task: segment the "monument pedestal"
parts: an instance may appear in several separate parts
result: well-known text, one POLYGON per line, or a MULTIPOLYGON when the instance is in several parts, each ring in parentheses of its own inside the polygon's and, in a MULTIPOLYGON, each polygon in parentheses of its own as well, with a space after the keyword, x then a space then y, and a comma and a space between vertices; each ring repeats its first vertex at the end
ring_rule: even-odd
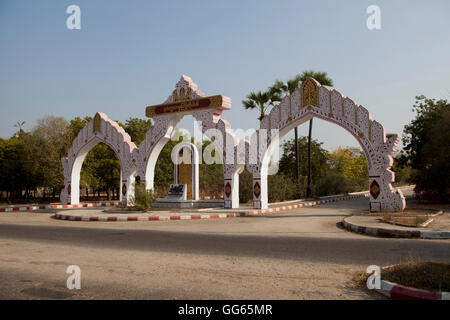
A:
POLYGON ((178 209, 182 208, 186 209, 203 208, 209 208, 224 207, 224 200, 173 200, 164 198, 162 199, 156 199, 152 207, 157 208, 178 208, 178 209))
POLYGON ((167 197, 162 199, 156 199, 154 202, 152 207, 157 208, 187 208, 205 208, 224 207, 224 200, 187 200, 187 184, 171 184, 169 190, 167 197))

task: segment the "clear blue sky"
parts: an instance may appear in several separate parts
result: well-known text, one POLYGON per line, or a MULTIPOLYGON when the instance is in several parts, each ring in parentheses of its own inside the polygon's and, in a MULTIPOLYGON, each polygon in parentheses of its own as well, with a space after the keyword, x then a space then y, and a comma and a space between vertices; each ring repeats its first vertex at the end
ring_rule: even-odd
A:
MULTIPOLYGON (((163 102, 173 89, 181 74, 189 75, 206 94, 222 94, 233 98, 233 108, 222 116, 236 128, 257 127, 257 112, 243 110, 241 102, 250 91, 264 89, 276 79, 285 80, 306 69, 325 71, 333 78, 337 90, 368 108, 374 118, 384 125, 387 132, 401 133, 404 125, 413 118, 412 107, 415 95, 424 94, 430 97, 450 99, 450 1, 363 1, 293 1, 231 0, 223 1, 203 0, 181 1, 43 0, 39 1, 1 0, 0 5, 0 137, 8 138, 15 132, 14 123, 18 120, 26 120, 25 130, 30 130, 38 119, 48 115, 61 116, 68 119, 78 116, 94 115, 98 111, 104 112, 114 119, 122 121, 130 117, 144 117, 145 106, 163 102), (366 8, 372 4, 380 5, 382 30, 371 31, 366 28, 366 8), (71 3, 81 7, 81 30, 67 30, 66 25, 66 9, 71 3)), ((342 129, 318 120, 314 128, 314 136, 325 142, 326 147, 332 149, 338 146, 357 146, 356 141, 342 129)), ((300 132, 305 135, 307 126, 302 125, 300 132)), ((187 121, 182 126, 189 128, 187 121)))

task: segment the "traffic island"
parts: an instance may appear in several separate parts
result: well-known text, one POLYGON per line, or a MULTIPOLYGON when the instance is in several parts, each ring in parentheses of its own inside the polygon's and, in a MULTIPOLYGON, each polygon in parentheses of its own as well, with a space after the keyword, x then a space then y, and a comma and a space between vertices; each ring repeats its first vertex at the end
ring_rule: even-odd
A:
MULTIPOLYGON (((450 239, 450 228, 446 227, 446 223, 442 223, 443 230, 434 230, 430 228, 426 229, 425 227, 413 227, 389 223, 385 222, 380 216, 364 215, 353 215, 343 219, 343 220, 340 224, 341 227, 349 231, 362 234, 379 237, 394 238, 411 238, 434 239, 450 239)), ((443 216, 442 217, 446 222, 449 218, 448 213, 439 212, 435 213, 443 216)), ((430 227, 430 222, 427 221, 427 227, 430 227)))
POLYGON ((261 210, 246 209, 228 209, 220 208, 198 209, 184 210, 180 212, 180 210, 168 210, 166 211, 159 209, 146 212, 132 211, 121 211, 113 214, 114 209, 92 211, 84 210, 73 210, 69 212, 57 212, 53 217, 60 220, 79 221, 101 221, 106 222, 145 221, 168 221, 187 220, 210 219, 239 217, 265 215, 263 214, 269 214, 306 207, 310 207, 322 204, 367 197, 367 192, 363 192, 346 195, 328 196, 313 200, 301 200, 272 204, 270 208, 261 210))

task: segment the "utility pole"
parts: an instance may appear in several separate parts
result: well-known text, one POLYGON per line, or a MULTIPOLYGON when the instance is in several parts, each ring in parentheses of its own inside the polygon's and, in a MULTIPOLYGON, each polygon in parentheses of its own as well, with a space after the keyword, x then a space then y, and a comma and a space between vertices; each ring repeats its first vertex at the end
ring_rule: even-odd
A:
POLYGON ((298 127, 295 127, 295 131, 294 129, 295 135, 295 140, 294 138, 295 146, 295 163, 296 169, 295 171, 296 175, 296 179, 297 189, 299 186, 299 158, 298 141, 298 127))
POLYGON ((308 146, 308 171, 307 190, 307 195, 305 195, 309 198, 311 195, 311 173, 312 169, 311 164, 312 166, 311 155, 311 144, 312 128, 312 124, 313 118, 312 120, 311 118, 309 127, 308 146))

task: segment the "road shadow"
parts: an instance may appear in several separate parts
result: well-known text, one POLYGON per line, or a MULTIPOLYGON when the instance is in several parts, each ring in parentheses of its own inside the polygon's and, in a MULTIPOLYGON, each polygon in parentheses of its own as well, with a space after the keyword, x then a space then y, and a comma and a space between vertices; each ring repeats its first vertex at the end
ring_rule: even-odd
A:
POLYGON ((301 261, 310 261, 330 263, 362 264, 366 265, 375 264, 396 263, 408 260, 412 256, 425 260, 449 261, 450 241, 442 240, 384 239, 364 237, 356 235, 351 238, 332 238, 328 235, 322 236, 309 236, 305 232, 298 235, 275 233, 260 233, 256 234, 188 232, 154 230, 112 229, 100 229, 76 227, 11 225, 0 225, 0 237, 4 239, 11 239, 32 241, 83 247, 161 252, 212 255, 220 255, 240 257, 252 257, 301 261))

